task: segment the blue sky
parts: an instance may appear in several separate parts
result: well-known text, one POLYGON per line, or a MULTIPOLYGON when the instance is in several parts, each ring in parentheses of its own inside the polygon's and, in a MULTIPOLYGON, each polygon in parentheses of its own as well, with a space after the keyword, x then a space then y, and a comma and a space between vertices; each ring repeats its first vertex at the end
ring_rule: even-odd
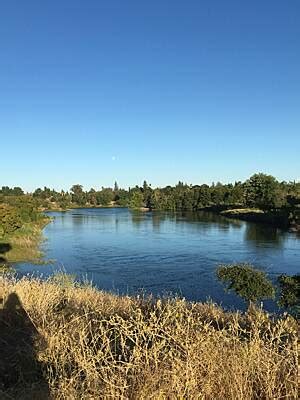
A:
POLYGON ((300 0, 280 1, 276 0, 234 1, 179 1, 175 0, 129 1, 69 0, 37 1, 2 0, 0 8, 0 134, 1 142, 0 169, 1 185, 22 186, 28 191, 43 185, 66 189, 75 183, 82 183, 86 188, 112 185, 115 180, 124 187, 147 180, 154 186, 173 184, 180 180, 190 183, 243 180, 256 171, 271 173, 281 179, 300 179, 300 0))

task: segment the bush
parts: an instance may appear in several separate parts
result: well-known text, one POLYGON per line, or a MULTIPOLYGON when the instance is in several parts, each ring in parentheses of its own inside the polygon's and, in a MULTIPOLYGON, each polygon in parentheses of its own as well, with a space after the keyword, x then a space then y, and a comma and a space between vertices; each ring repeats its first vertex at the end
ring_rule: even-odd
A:
POLYGON ((195 399, 220 400, 229 399, 296 399, 298 394, 297 369, 297 324, 291 317, 274 319, 259 310, 252 314, 226 313, 212 304, 188 303, 179 299, 164 299, 160 300, 125 297, 119 297, 87 287, 67 286, 56 285, 52 280, 44 281, 26 278, 17 281, 12 277, 4 277, 0 282, 0 292, 5 300, 14 293, 18 296, 20 305, 28 315, 21 326, 28 329, 32 324, 34 328, 26 338, 16 323, 9 326, 11 334, 4 337, 4 332, 0 328, 0 371, 2 363, 3 372, 0 376, 0 399, 195 399), (1 381, 6 375, 13 384, 8 390, 1 387, 1 381), (47 393, 34 393, 38 388, 42 389, 44 383, 47 393), (14 367, 7 372, 10 359, 14 367))
POLYGON ((0 204, 0 236, 4 236, 8 234, 10 234, 20 228, 22 225, 21 217, 16 208, 6 204, 0 204))
POLYGON ((300 276, 299 274, 292 276, 288 276, 284 274, 278 277, 278 281, 281 291, 279 301, 279 305, 285 308, 290 309, 294 312, 299 316, 300 308, 300 276))
POLYGON ((227 285, 227 291, 233 291, 245 300, 249 302, 256 302, 263 299, 275 297, 275 290, 271 282, 267 278, 264 272, 256 269, 250 264, 243 263, 241 264, 225 265, 218 267, 217 274, 218 279, 227 285))

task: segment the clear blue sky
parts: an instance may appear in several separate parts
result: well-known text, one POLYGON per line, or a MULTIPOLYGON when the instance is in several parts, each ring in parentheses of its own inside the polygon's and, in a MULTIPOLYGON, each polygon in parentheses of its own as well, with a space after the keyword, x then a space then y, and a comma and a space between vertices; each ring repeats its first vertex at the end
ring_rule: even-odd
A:
POLYGON ((153 0, 149 1, 53 0, 2 0, 0 7, 0 132, 1 138, 0 185, 21 186, 27 190, 45 185, 59 189, 68 188, 75 183, 82 183, 86 189, 110 185, 116 180, 125 187, 147 180, 155 186, 173 184, 180 180, 190 183, 243 180, 254 172, 262 171, 286 180, 299 180, 300 173, 300 0, 256 0, 252 1, 212 0, 203 1, 153 0))

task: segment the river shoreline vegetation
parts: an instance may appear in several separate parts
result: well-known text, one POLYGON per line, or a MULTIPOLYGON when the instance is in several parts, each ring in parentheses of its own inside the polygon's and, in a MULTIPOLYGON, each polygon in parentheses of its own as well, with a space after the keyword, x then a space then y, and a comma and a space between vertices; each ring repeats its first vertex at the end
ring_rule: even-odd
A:
POLYGON ((128 207, 135 210, 190 211, 208 210, 219 213, 227 217, 272 224, 279 227, 296 231, 300 231, 300 182, 280 182, 273 176, 261 173, 256 173, 244 182, 238 182, 226 184, 219 183, 197 185, 193 185, 180 182, 174 186, 167 186, 163 188, 153 188, 145 180, 142 186, 136 186, 127 190, 120 188, 116 181, 113 188, 102 188, 98 190, 92 188, 88 191, 83 191, 83 186, 79 184, 73 185, 70 191, 58 191, 46 187, 36 189, 32 194, 24 194, 23 190, 18 187, 14 188, 4 187, 0 190, 0 203, 13 204, 17 202, 22 203, 22 199, 27 199, 38 211, 53 210, 64 210, 79 207, 128 207))
POLYGON ((30 195, 20 195, 18 196, 8 196, 1 199, 0 206, 0 264, 4 266, 12 262, 17 262, 26 261, 37 262, 41 260, 42 256, 40 249, 40 245, 43 239, 42 230, 51 219, 38 210, 38 204, 34 201, 30 195))
POLYGON ((54 275, 47 279, 28 277, 19 278, 7 267, 12 262, 40 259, 41 255, 39 247, 42 240, 42 228, 52 220, 44 214, 45 210, 65 210, 69 208, 118 206, 139 209, 183 211, 211 210, 232 218, 263 217, 262 222, 277 224, 279 216, 286 218, 290 227, 298 225, 299 199, 299 183, 281 183, 271 176, 257 173, 244 183, 193 186, 180 183, 174 187, 153 189, 145 181, 143 186, 125 190, 117 187, 85 192, 80 184, 73 186, 69 192, 58 192, 45 188, 26 195, 21 188, 2 187, 0 197, 0 295, 0 397, 18 399, 88 399, 101 398, 160 399, 164 398, 251 399, 297 398, 298 390, 297 374, 298 368, 299 289, 300 285, 299 276, 280 275, 276 289, 264 273, 248 264, 221 265, 215 272, 228 291, 233 291, 250 304, 245 312, 225 310, 213 303, 189 302, 181 298, 145 296, 119 296, 96 289, 89 284, 78 284, 73 277, 64 273, 54 275), (279 296, 279 304, 286 312, 279 314, 269 314, 258 304, 262 299, 275 297, 276 291, 279 296))

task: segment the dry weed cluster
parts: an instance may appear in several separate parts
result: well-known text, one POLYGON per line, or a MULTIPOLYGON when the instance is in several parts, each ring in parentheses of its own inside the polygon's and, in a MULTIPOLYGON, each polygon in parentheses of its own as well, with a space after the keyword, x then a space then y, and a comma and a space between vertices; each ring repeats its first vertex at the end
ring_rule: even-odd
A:
MULTIPOLYGON (((12 292, 17 295, 31 323, 38 333, 34 344, 36 364, 41 366, 42 376, 37 373, 36 379, 26 380, 22 378, 22 371, 17 372, 18 377, 12 384, 0 385, 0 398, 46 398, 46 394, 53 399, 256 399, 297 399, 297 322, 289 316, 275 320, 262 311, 253 310, 244 315, 237 313, 227 313, 213 304, 190 303, 180 299, 165 299, 160 300, 124 297, 120 297, 88 287, 79 287, 65 279, 56 278, 46 281, 27 278, 18 281, 11 277, 1 277, 0 282, 0 295, 4 302, 12 292), (44 379, 44 397, 40 391, 39 380, 44 379)), ((11 337, 14 338, 14 327, 11 321, 11 337)))

